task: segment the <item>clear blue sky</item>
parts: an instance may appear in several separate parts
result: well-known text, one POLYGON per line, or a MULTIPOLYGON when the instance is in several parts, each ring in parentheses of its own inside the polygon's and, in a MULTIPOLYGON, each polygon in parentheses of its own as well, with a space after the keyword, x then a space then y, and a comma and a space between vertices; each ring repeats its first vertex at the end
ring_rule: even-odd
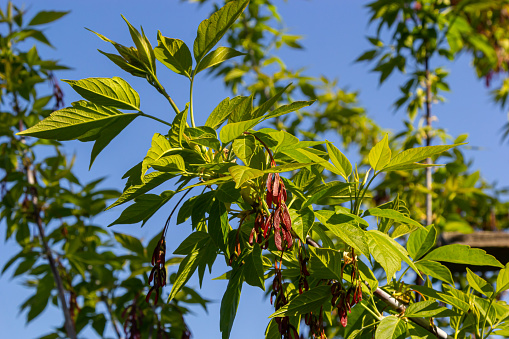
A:
MULTIPOLYGON (((173 114, 164 99, 142 79, 132 77, 108 61, 97 49, 112 52, 112 47, 83 28, 87 27, 123 44, 130 45, 130 38, 121 13, 136 27, 142 26, 154 45, 158 28, 166 36, 183 39, 188 46, 192 46, 199 22, 206 18, 212 9, 209 5, 199 6, 174 0, 148 1, 143 6, 140 1, 96 0, 82 1, 24 0, 32 15, 41 10, 71 10, 70 14, 46 28, 45 32, 56 49, 39 47, 40 54, 45 58, 60 59, 63 64, 73 67, 71 71, 57 72, 59 79, 75 79, 119 76, 127 80, 140 93, 142 110, 168 120, 173 114)), ((368 16, 360 1, 314 0, 293 0, 288 2, 275 1, 291 33, 304 36, 304 51, 282 50, 280 56, 293 69, 307 67, 306 74, 314 76, 325 75, 330 78, 339 78, 341 86, 360 91, 360 102, 379 124, 396 132, 402 128, 403 112, 393 114, 391 106, 402 80, 400 76, 393 76, 380 88, 376 74, 370 73, 367 65, 352 62, 369 47, 364 37, 372 30, 368 25, 368 16)), ((433 108, 439 119, 435 126, 445 128, 454 136, 469 132, 470 146, 481 147, 481 151, 468 151, 467 155, 475 159, 474 164, 489 182, 497 181, 504 186, 508 186, 509 144, 501 145, 499 129, 507 120, 506 115, 491 102, 483 82, 476 79, 468 58, 464 56, 445 66, 452 72, 449 79, 452 92, 446 96, 447 102, 433 108)), ((89 173, 88 165, 92 144, 73 142, 65 143, 68 154, 77 154, 75 171, 83 182, 107 175, 104 187, 123 188, 122 174, 142 159, 150 145, 151 136, 156 132, 166 133, 165 128, 153 121, 139 118, 124 131, 100 154, 89 173)), ((30 294, 14 280, 10 280, 12 269, 0 278, 0 297, 4 305, 0 309, 0 322, 3 338, 35 338, 49 332, 50 326, 61 324, 61 313, 53 306, 29 325, 25 327, 25 314, 18 314, 18 307, 30 294)), ((231 338, 262 338, 272 307, 259 290, 245 284, 231 338)), ((205 277, 202 295, 217 302, 210 305, 208 314, 197 308, 187 320, 195 338, 220 338, 219 325, 219 303, 226 286, 225 282, 209 280, 227 271, 224 265, 216 264, 212 275, 205 277)), ((204 122, 208 114, 228 93, 219 81, 201 74, 195 86, 195 109, 198 125, 204 122)), ((168 211, 159 211, 143 229, 136 225, 116 225, 113 230, 129 233, 143 239, 149 238, 162 228, 168 211)), ((168 72, 159 64, 164 85, 181 108, 187 100, 188 85, 183 78, 168 72)), ((172 225, 168 235, 168 253, 172 252, 190 230, 190 225, 172 225)), ((0 267, 9 259, 17 248, 13 243, 0 243, 0 267)), ((119 207, 102 214, 94 223, 106 225, 117 218, 123 208, 119 207)), ((62 84, 67 105, 81 98, 66 85, 62 84)), ((83 338, 95 338, 95 332, 89 330, 83 333, 83 338)), ((4 239, 5 229, 0 226, 0 238, 4 239)), ((192 279, 189 286, 198 286, 197 279, 192 279)), ((5 7, 5 0, 0 5, 5 7)))

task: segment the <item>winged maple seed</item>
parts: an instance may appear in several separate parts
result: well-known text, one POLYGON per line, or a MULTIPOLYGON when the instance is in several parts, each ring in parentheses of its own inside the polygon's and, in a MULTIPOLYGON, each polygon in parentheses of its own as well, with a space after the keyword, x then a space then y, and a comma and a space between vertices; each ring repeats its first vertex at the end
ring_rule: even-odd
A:
POLYGON ((301 294, 305 291, 309 290, 309 285, 307 281, 307 276, 311 276, 307 269, 307 263, 309 259, 310 258, 303 258, 302 253, 303 252, 299 251, 299 266, 300 270, 299 285, 299 294, 301 294))
POLYGON ((306 325, 308 325, 310 329, 310 334, 313 334, 313 338, 327 339, 324 328, 323 323, 323 305, 320 309, 318 316, 314 314, 312 313, 314 312, 307 313, 304 317, 306 325))
POLYGON ((124 332, 127 339, 141 339, 141 335, 140 326, 142 322, 143 318, 143 314, 142 310, 138 308, 137 303, 137 295, 132 303, 124 310, 121 317, 126 319, 124 323, 124 332))
MULTIPOLYGON (((280 177, 279 173, 270 173, 267 178, 266 185, 266 202, 269 208, 272 208, 272 212, 265 225, 264 232, 264 237, 267 238, 271 231, 274 230, 274 239, 277 250, 283 251, 288 248, 291 248, 293 244, 293 237, 291 233, 291 218, 286 204, 287 194, 284 183, 280 177)), ((277 167, 275 162, 272 158, 271 167, 277 167)))
POLYGON ((149 278, 149 284, 153 281, 153 285, 150 289, 146 297, 146 302, 149 302, 152 292, 155 291, 155 300, 154 304, 157 304, 161 288, 166 285, 166 270, 165 263, 166 243, 163 235, 155 248, 152 258, 151 263, 153 266, 149 278))

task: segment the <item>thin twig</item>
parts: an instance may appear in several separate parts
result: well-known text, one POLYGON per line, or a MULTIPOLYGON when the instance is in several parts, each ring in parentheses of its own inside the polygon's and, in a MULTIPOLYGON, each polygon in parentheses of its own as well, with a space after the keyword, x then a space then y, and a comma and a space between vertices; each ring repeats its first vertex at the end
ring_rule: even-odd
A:
MULTIPOLYGON (((429 58, 430 57, 426 56, 425 61, 426 85, 426 128, 427 126, 426 135, 426 146, 430 146, 432 137, 431 128, 432 119, 431 108, 431 85, 429 63, 429 58)), ((430 225, 433 223, 432 204, 432 167, 430 166, 426 168, 426 187, 427 191, 426 198, 426 225, 430 225)), ((432 165, 432 159, 428 157, 426 161, 428 165, 432 165)))
POLYGON ((108 301, 108 297, 105 295, 103 295, 103 301, 106 305, 110 318, 112 325, 118 338, 121 339, 122 337, 119 330, 117 326, 117 322, 113 314, 113 312, 110 304, 108 301))

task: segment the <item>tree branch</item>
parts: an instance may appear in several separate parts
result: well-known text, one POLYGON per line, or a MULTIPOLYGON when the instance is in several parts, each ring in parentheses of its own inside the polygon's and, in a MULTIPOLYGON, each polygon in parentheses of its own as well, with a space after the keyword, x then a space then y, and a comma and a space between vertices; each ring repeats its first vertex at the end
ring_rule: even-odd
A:
MULTIPOLYGON (((32 204, 34 209, 33 216, 39 232, 39 237, 43 247, 43 250, 47 257, 48 261, 57 289, 58 295, 64 316, 64 324, 68 337, 72 339, 76 339, 77 336, 71 314, 66 302, 65 295, 65 291, 60 274, 59 274, 56 262, 46 240, 45 232, 40 212, 37 189, 36 184, 35 173, 25 154, 22 161, 24 165, 30 190, 32 204)), ((19 116, 21 114, 21 110, 19 106, 17 94, 14 94, 14 109, 19 116)), ((21 119, 19 122, 19 131, 23 131, 23 123, 21 119)), ((21 142, 25 143, 24 137, 21 137, 21 142)))
POLYGON ((117 326, 117 322, 113 314, 113 312, 110 304, 107 295, 103 295, 103 301, 105 304, 109 313, 111 322, 115 332, 118 338, 121 339, 122 337, 119 330, 117 326))
MULTIPOLYGON (((406 305, 395 298, 391 296, 386 292, 379 288, 374 291, 374 295, 381 300, 392 309, 396 312, 401 313, 405 312, 407 305, 406 305)), ((431 324, 423 318, 409 317, 408 319, 419 326, 436 335, 440 339, 454 339, 448 335, 445 331, 431 324)), ((319 244, 310 237, 308 236, 306 239, 306 243, 310 246, 317 248, 322 248, 319 244)), ((368 287, 369 287, 369 284, 365 283, 368 287)))
POLYGON ((35 184, 35 175, 33 170, 28 163, 26 169, 32 199, 32 203, 34 208, 34 218, 39 232, 39 236, 45 253, 47 257, 50 268, 57 286, 58 295, 64 316, 64 324, 68 336, 72 339, 76 339, 77 337, 74 326, 74 323, 65 299, 65 292, 60 274, 59 274, 56 263, 54 259, 51 251, 45 238, 45 232, 39 210, 37 190, 35 184))

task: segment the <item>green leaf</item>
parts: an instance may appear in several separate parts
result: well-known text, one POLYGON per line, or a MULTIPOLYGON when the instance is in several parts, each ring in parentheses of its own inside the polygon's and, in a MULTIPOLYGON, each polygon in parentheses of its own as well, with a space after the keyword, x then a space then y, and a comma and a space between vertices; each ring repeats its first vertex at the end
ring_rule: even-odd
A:
POLYGON ((353 221, 357 223, 366 227, 366 228, 369 227, 369 223, 365 220, 358 216, 349 212, 351 211, 347 208, 342 206, 336 206, 335 208, 335 212, 336 216, 332 216, 332 221, 329 222, 337 223, 348 222, 353 221))
POLYGON ((342 260, 342 256, 337 250, 329 248, 319 248, 309 247, 310 255, 310 273, 314 279, 330 279, 341 280, 342 260))
POLYGON ((282 95, 291 85, 292 84, 290 84, 285 87, 281 89, 273 96, 266 101, 261 105, 253 112, 252 113, 251 117, 254 118, 259 118, 263 116, 271 107, 275 105, 282 95))
POLYGON ((184 136, 184 132, 187 124, 188 104, 183 111, 176 115, 172 123, 172 127, 168 133, 168 137, 171 147, 182 147, 182 143, 184 136))
POLYGON ((199 183, 187 186, 181 189, 181 191, 184 191, 195 187, 202 186, 207 186, 225 183, 233 179, 232 178, 231 176, 223 176, 225 177, 221 177, 213 179, 207 181, 199 182, 199 183))
POLYGON ((422 317, 426 318, 435 317, 448 317, 457 316, 461 315, 445 307, 440 306, 436 301, 432 300, 426 300, 428 301, 423 301, 410 304, 407 308, 405 312, 405 317, 422 317))
POLYGON ((331 290, 330 286, 317 286, 297 296, 289 301, 288 304, 278 310, 271 315, 270 318, 279 317, 292 316, 306 314, 317 309, 331 298, 331 290))
POLYGON ((289 113, 294 112, 302 108, 309 106, 315 102, 315 100, 310 100, 312 101, 296 101, 289 104, 285 104, 270 112, 266 115, 262 117, 265 120, 272 118, 281 116, 289 113))
POLYGON ((235 101, 228 118, 228 123, 233 123, 245 121, 253 119, 252 115, 253 109, 254 93, 247 97, 245 96, 239 96, 232 99, 232 101, 235 100, 235 101))
POLYGON ((143 183, 139 185, 135 185, 128 187, 116 201, 105 210, 107 210, 124 203, 129 201, 147 192, 174 177, 172 174, 159 172, 153 172, 155 173, 150 173, 143 178, 143 183))
POLYGON ((391 160, 391 151, 388 144, 388 138, 387 133, 383 139, 374 146, 370 151, 368 156, 369 162, 374 171, 377 172, 383 169, 391 160))
POLYGON ((188 255, 200 249, 211 239, 209 233, 202 231, 195 231, 188 236, 177 248, 172 254, 184 255, 188 255))
MULTIPOLYGON (((428 297, 439 300, 443 302, 451 305, 463 311, 464 312, 468 312, 470 305, 464 300, 468 300, 468 296, 464 298, 460 296, 459 297, 454 295, 444 293, 436 291, 434 289, 423 286, 417 285, 412 285, 411 288, 415 290, 428 297)), ((447 290, 449 288, 448 285, 443 285, 444 290, 447 290)), ((452 287, 451 291, 456 291, 460 293, 464 293, 453 288, 452 287)))
POLYGON ((430 276, 453 285, 455 284, 451 273, 449 269, 445 266, 435 261, 426 260, 422 260, 415 263, 416 267, 423 273, 430 276))
POLYGON ((437 339, 436 335, 433 334, 422 327, 412 322, 408 322, 407 325, 408 332, 410 336, 411 339, 437 339))
POLYGON ((387 278, 388 284, 393 277, 395 273, 401 269, 401 262, 404 261, 420 276, 419 271, 413 262, 408 257, 406 249, 386 234, 376 230, 371 230, 367 232, 369 249, 375 260, 383 267, 387 274, 387 278))
POLYGON ((218 247, 226 253, 226 246, 227 242, 228 234, 231 229, 228 220, 228 211, 227 211, 224 203, 216 199, 212 204, 209 211, 208 226, 208 232, 216 245, 218 247))
POLYGON ((470 265, 504 267, 495 257, 487 254, 484 250, 477 248, 471 248, 467 245, 454 244, 450 245, 446 245, 435 249, 424 257, 425 260, 432 260, 442 262, 446 262, 470 265))
POLYGON ((391 315, 384 318, 383 319, 378 326, 375 333, 375 339, 404 339, 406 336, 406 324, 404 320, 400 318, 393 315, 391 315))
POLYGON ((194 57, 198 64, 197 67, 202 59, 219 41, 242 13, 247 6, 249 1, 245 0, 241 1, 230 1, 223 7, 213 14, 207 19, 201 22, 198 28, 196 37, 193 48, 194 52, 194 57))
POLYGON ((28 25, 31 26, 44 24, 52 22, 64 16, 69 13, 71 12, 69 11, 40 11, 32 18, 28 25))
POLYGON ((377 279, 374 274, 371 270, 362 260, 358 260, 357 263, 359 271, 360 274, 363 281, 368 283, 371 293, 372 293, 377 289, 379 284, 377 279))
POLYGON ((501 270, 497 276, 496 285, 496 294, 498 294, 503 291, 509 288, 509 263, 507 263, 505 267, 501 270))
POLYGON ((228 339, 230 335, 233 324, 236 314, 240 298, 242 288, 244 272, 244 268, 242 265, 238 270, 234 270, 231 276, 225 293, 222 298, 220 310, 220 330, 222 334, 222 339, 228 339))
POLYGON ((489 299, 492 296, 494 291, 492 286, 485 280, 474 273, 467 267, 467 269, 466 267, 467 273, 466 277, 470 287, 471 287, 476 291, 488 297, 489 299))
POLYGON ((226 98, 223 100, 216 106, 207 119, 205 126, 211 127, 216 131, 228 117, 231 113, 233 109, 236 105, 236 101, 237 101, 242 97, 237 97, 230 100, 230 98, 226 98))
POLYGON ((256 149, 256 142, 254 136, 250 135, 245 135, 234 140, 232 145, 232 149, 237 157, 247 166, 249 166, 254 153, 256 149))
POLYGON ((42 279, 38 281, 36 293, 29 300, 30 309, 27 315, 27 323, 30 322, 43 312, 46 307, 51 296, 51 292, 54 286, 54 280, 52 274, 46 274, 42 279))
POLYGON ((204 264, 208 261, 207 254, 207 246, 203 246, 201 250, 196 251, 186 256, 182 262, 180 263, 176 278, 173 284, 172 289, 168 298, 168 303, 172 300, 182 288, 189 280, 199 266, 204 264))
POLYGON ((387 218, 395 221, 413 226, 416 228, 424 229, 424 227, 418 222, 406 216, 398 211, 390 209, 371 208, 365 212, 365 215, 370 215, 375 216, 379 218, 387 218))
POLYGON ((387 171, 398 169, 404 165, 410 165, 423 160, 432 156, 443 152, 449 149, 464 144, 461 143, 457 144, 449 145, 433 146, 429 146, 409 149, 402 152, 393 157, 384 169, 382 170, 387 171))
POLYGON ((266 172, 256 169, 245 166, 236 165, 228 168, 228 170, 233 178, 236 184, 235 188, 240 188, 244 183, 248 181, 264 175, 266 172))
POLYGON ((107 128, 103 128, 98 134, 98 136, 95 142, 91 153, 91 157, 89 167, 89 171, 96 158, 103 149, 123 130, 132 122, 137 115, 129 115, 129 118, 124 118, 115 120, 111 124, 107 125, 107 128))
POLYGON ((348 188, 350 187, 350 183, 345 183, 338 181, 332 181, 334 182, 329 182, 318 187, 310 192, 309 193, 310 197, 303 203, 302 208, 310 206, 313 204, 322 204, 329 205, 329 201, 328 198, 337 197, 349 197, 349 192, 348 188))
POLYGON ((234 49, 226 47, 219 47, 213 51, 208 54, 199 62, 198 66, 193 74, 197 74, 202 71, 206 69, 221 63, 227 60, 241 55, 245 55, 245 53, 238 52, 234 49))
POLYGON ((187 142, 192 148, 192 144, 202 145, 213 149, 219 152, 220 148, 220 142, 217 138, 217 133, 213 128, 206 126, 198 126, 200 127, 189 128, 185 128, 184 132, 187 142))
POLYGON ((417 163, 407 163, 409 164, 404 164, 398 165, 388 168, 384 168, 383 171, 386 172, 398 170, 403 171, 417 170, 430 167, 437 167, 442 166, 444 165, 437 164, 417 163))
POLYGON ((118 218, 109 225, 110 226, 117 224, 132 224, 137 223, 141 221, 145 224, 147 220, 167 202, 172 198, 175 192, 171 191, 165 191, 160 195, 148 194, 142 195, 135 199, 135 203, 126 208, 121 214, 119 218, 118 218))
POLYGON ((435 244, 437 235, 437 231, 434 225, 430 225, 425 228, 420 228, 409 236, 407 243, 407 249, 410 255, 414 260, 418 260, 430 250, 435 244))
POLYGON ((221 201, 228 204, 229 203, 233 203, 237 202, 240 198, 241 197, 239 189, 235 189, 235 182, 231 181, 230 181, 219 186, 215 192, 215 197, 221 201))
MULTIPOLYGON (((97 333, 98 333, 99 337, 104 337, 104 332, 107 320, 106 319, 105 315, 101 313, 94 315, 92 322, 92 326, 97 333)), ((42 339, 44 338, 40 338, 38 339, 42 339)))
POLYGON ((342 218, 338 223, 334 220, 337 216, 333 211, 325 210, 316 211, 315 214, 319 221, 327 227, 332 233, 343 241, 348 245, 353 247, 359 253, 368 256, 370 252, 368 245, 368 238, 365 231, 354 225, 348 222, 343 222, 342 218))
POLYGON ((142 163, 141 177, 144 177, 147 171, 151 166, 152 164, 156 162, 169 151, 174 150, 171 146, 168 140, 162 135, 158 133, 155 133, 152 138, 151 146, 147 153, 142 163))
POLYGON ((145 35, 142 28, 142 34, 132 26, 126 18, 122 14, 122 17, 128 26, 131 37, 136 46, 138 58, 142 63, 145 69, 149 70, 155 74, 156 67, 155 64, 155 56, 154 51, 148 39, 145 35))
POLYGON ((61 80, 67 83, 78 93, 85 99, 99 105, 115 107, 115 108, 139 111, 140 105, 140 99, 138 94, 124 79, 117 77, 110 78, 90 78, 79 80, 61 80))
POLYGON ((182 156, 176 154, 174 155, 165 156, 156 161, 152 163, 151 167, 158 171, 163 172, 176 173, 185 172, 185 162, 182 156))
POLYGON ((330 158, 334 166, 342 173, 343 178, 347 179, 350 174, 351 174, 352 170, 352 165, 343 153, 331 143, 327 140, 327 150, 330 158))
MULTIPOLYGON (((343 176, 342 171, 339 170, 329 162, 318 155, 314 153, 309 149, 296 149, 294 150, 304 156, 307 160, 299 161, 302 162, 306 162, 310 161, 323 167, 331 172, 343 176)), ((286 150, 285 153, 289 153, 286 150)))
POLYGON ((141 257, 145 256, 144 249, 143 245, 139 239, 129 235, 120 233, 114 232, 114 236, 117 241, 119 242, 121 246, 128 250, 140 255, 141 257))
POLYGON ((265 291, 265 282, 262 255, 262 251, 259 245, 256 243, 254 243, 252 252, 245 258, 245 267, 244 272, 245 276, 245 280, 248 284, 252 286, 259 287, 265 291))
POLYGON ((155 57, 167 67, 176 73, 191 78, 192 64, 192 58, 190 50, 182 40, 165 37, 158 30, 157 38, 158 42, 158 46, 154 49, 155 57))
POLYGON ((224 126, 221 130, 219 135, 222 142, 226 144, 232 141, 247 131, 255 126, 259 123, 259 118, 250 120, 231 123, 224 126))
POLYGON ((312 209, 308 208, 304 208, 298 211, 291 208, 289 211, 292 222, 292 229, 297 235, 304 244, 306 242, 306 238, 310 230, 314 223, 315 217, 312 209))
POLYGON ((295 171, 295 170, 312 165, 312 163, 288 163, 288 164, 272 167, 269 168, 264 170, 264 173, 279 173, 295 171))
POLYGON ((100 136, 100 133, 104 128, 107 134, 107 127, 116 122, 123 120, 129 122, 141 114, 133 113, 126 114, 122 113, 116 109, 103 106, 84 101, 73 102, 73 107, 62 109, 54 112, 47 118, 24 131, 17 133, 17 135, 24 135, 47 139, 64 140, 82 139, 87 141, 100 136))

